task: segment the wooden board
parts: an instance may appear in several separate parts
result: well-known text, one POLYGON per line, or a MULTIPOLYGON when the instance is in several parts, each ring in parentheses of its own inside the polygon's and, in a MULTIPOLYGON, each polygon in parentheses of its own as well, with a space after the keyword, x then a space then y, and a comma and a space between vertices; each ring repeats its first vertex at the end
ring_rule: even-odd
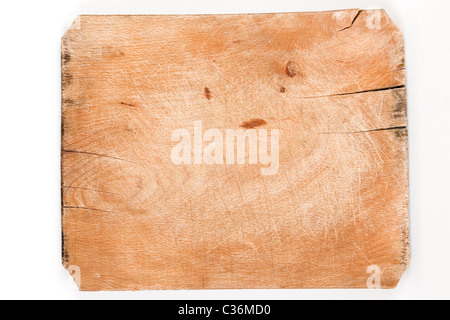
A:
POLYGON ((77 278, 81 290, 222 289, 283 288, 395 288, 409 262, 407 118, 403 35, 383 10, 348 10, 338 12, 199 16, 80 16, 62 39, 62 179, 63 263, 77 278), (235 164, 224 155, 239 150, 231 144, 222 157, 218 149, 208 157, 203 149, 178 154, 184 162, 173 160, 178 133, 192 133, 185 141, 205 148, 210 143, 197 138, 214 128, 216 147, 220 145, 219 134, 232 130, 250 135, 243 164, 235 164), (257 134, 259 151, 264 131, 268 134, 272 171, 262 156, 251 162, 253 134, 257 134))

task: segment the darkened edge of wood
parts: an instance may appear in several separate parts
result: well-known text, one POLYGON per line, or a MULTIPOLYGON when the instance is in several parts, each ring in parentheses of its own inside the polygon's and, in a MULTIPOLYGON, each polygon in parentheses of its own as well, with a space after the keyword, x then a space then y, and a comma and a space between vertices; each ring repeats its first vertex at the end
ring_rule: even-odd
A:
MULTIPOLYGON (((404 100, 403 101, 405 110, 406 131, 405 142, 405 155, 407 160, 406 163, 406 173, 405 181, 407 190, 406 191, 406 195, 405 204, 406 208, 405 217, 405 228, 404 232, 402 253, 403 255, 401 264, 403 268, 402 273, 396 287, 397 287, 400 282, 409 268, 411 263, 411 228, 410 193, 410 158, 409 153, 410 149, 409 122, 408 118, 409 110, 409 105, 407 81, 407 77, 405 74, 405 86, 404 95, 400 97, 404 100)), ((402 40, 403 44, 402 51, 404 58, 404 62, 405 70, 407 70, 407 64, 404 33, 399 29, 402 36, 402 40)))
POLYGON ((60 201, 61 209, 61 252, 62 262, 63 266, 67 269, 69 265, 69 261, 70 259, 67 248, 66 237, 64 230, 64 191, 63 187, 64 183, 64 176, 63 172, 64 168, 63 148, 65 131, 64 124, 64 91, 65 84, 64 80, 65 76, 65 68, 66 64, 70 62, 70 54, 66 48, 67 34, 62 37, 61 42, 61 47, 60 64, 61 68, 60 72, 61 82, 61 119, 60 117, 61 125, 61 133, 60 156, 60 166, 61 186, 60 184, 61 192, 61 197, 60 201))

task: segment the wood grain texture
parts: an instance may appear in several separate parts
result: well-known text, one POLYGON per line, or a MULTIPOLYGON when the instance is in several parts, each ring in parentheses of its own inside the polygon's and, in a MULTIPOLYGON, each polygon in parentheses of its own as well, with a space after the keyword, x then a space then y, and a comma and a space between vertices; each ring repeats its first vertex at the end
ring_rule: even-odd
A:
POLYGON ((403 35, 384 11, 347 10, 334 12, 203 16, 80 16, 62 40, 62 182, 63 262, 66 268, 77 266, 81 273, 80 289, 89 291, 106 290, 282 288, 367 288, 368 266, 376 265, 382 270, 381 287, 395 288, 409 263, 407 110, 403 35), (261 165, 175 165, 171 160, 171 133, 178 128, 192 128, 199 119, 205 128, 238 129, 280 129, 280 169, 275 176, 261 176, 261 165))

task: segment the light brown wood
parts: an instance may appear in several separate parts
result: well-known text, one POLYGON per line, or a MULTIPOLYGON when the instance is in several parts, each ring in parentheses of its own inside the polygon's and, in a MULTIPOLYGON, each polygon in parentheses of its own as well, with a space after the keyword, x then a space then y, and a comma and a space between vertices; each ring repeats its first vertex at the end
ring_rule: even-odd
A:
POLYGON ((62 176, 63 206, 63 264, 70 270, 79 270, 79 288, 90 291, 105 290, 281 288, 366 288, 372 282, 371 265, 380 269, 381 288, 393 288, 397 285, 409 262, 407 118, 403 35, 384 11, 347 10, 334 12, 203 16, 81 16, 63 38, 62 176), (202 121, 204 129, 279 130, 279 170, 274 175, 262 175, 264 165, 174 164, 170 154, 176 144, 170 139, 175 130, 185 128, 193 132, 195 121, 202 121))

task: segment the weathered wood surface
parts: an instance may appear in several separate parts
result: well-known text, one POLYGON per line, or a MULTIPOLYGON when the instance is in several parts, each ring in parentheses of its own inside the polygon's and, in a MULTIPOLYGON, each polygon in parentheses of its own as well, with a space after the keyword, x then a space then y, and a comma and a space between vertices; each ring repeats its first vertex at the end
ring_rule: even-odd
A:
POLYGON ((384 11, 347 10, 335 12, 206 16, 81 16, 63 38, 62 174, 63 208, 63 262, 66 267, 79 270, 81 290, 215 289, 260 288, 367 288, 369 266, 378 266, 381 271, 381 288, 394 288, 409 264, 407 121, 403 35, 384 11), (176 165, 171 160, 172 132, 180 128, 192 129, 195 121, 202 121, 204 129, 280 129, 279 172, 270 176, 261 175, 261 165, 176 165))

